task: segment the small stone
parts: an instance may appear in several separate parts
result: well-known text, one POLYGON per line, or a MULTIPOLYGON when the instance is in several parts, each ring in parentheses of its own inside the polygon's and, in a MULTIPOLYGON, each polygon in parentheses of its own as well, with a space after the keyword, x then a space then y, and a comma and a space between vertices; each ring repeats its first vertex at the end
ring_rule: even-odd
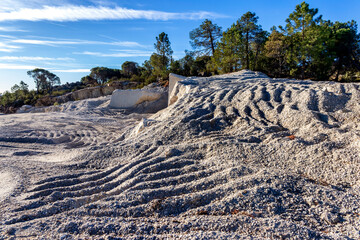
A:
POLYGON ((75 233, 79 233, 79 228, 77 227, 79 227, 77 223, 75 222, 71 222, 67 224, 59 231, 64 232, 66 232, 74 234, 75 233))
POLYGON ((180 152, 178 149, 172 148, 168 150, 165 154, 166 157, 178 156, 180 152))
POLYGON ((326 211, 322 214, 321 214, 320 218, 330 224, 336 224, 340 222, 340 218, 338 214, 331 213, 331 212, 326 211))

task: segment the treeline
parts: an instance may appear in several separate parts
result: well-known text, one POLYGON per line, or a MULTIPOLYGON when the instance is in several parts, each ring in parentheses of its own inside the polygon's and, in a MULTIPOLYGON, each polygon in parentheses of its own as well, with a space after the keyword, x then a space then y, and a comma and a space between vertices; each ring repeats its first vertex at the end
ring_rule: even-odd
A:
POLYGON ((170 71, 169 67, 173 60, 172 56, 173 52, 171 48, 171 44, 168 35, 163 32, 156 37, 156 41, 154 47, 156 51, 151 55, 150 59, 145 61, 140 67, 138 63, 130 61, 127 61, 122 64, 121 69, 112 69, 104 67, 98 67, 91 69, 91 73, 81 79, 82 83, 88 86, 92 86, 106 83, 114 81, 134 81, 139 83, 139 87, 146 85, 153 82, 158 81, 162 83, 168 79, 168 75, 170 71))
POLYGON ((264 31, 258 23, 258 16, 252 12, 248 12, 243 15, 225 31, 210 20, 206 19, 201 25, 190 32, 189 36, 193 51, 185 51, 186 56, 176 61, 172 57, 172 52, 169 39, 167 34, 161 33, 156 39, 155 47, 156 51, 141 67, 137 66, 131 74, 131 78, 145 83, 149 83, 158 80, 166 80, 170 72, 186 76, 206 76, 232 72, 246 69, 263 72, 272 77, 277 77, 318 80, 351 81, 357 81, 360 77, 360 48, 359 44, 360 38, 355 21, 344 22, 333 22, 329 20, 324 20, 317 9, 311 8, 307 2, 301 2, 285 21, 286 25, 271 28, 271 32, 264 31))
MULTIPOLYGON (((289 77, 302 79, 346 81, 359 80, 360 62, 359 34, 357 32, 357 25, 355 21, 343 23, 323 20, 317 9, 310 8, 308 3, 304 2, 296 6, 296 7, 286 20, 286 25, 272 28, 271 33, 265 32, 258 23, 258 18, 255 13, 247 12, 229 28, 221 34, 221 28, 206 19, 201 25, 190 33, 191 43, 196 50, 194 54, 201 56, 195 59, 203 59, 207 56, 206 68, 201 71, 213 74, 234 72, 243 69, 248 69, 263 72, 273 77, 289 77)), ((183 70, 184 75, 188 73, 183 70)))
POLYGON ((61 85, 60 78, 47 70, 38 68, 27 72, 28 76, 34 79, 36 90, 29 90, 29 86, 22 81, 11 88, 11 91, 7 91, 0 95, 0 112, 9 113, 13 113, 24 104, 33 105, 39 104, 44 105, 48 101, 42 101, 50 97, 62 95, 72 91, 78 90, 84 88, 103 85, 115 81, 130 81, 138 83, 136 87, 140 88, 150 83, 158 81, 161 84, 165 85, 170 70, 169 65, 172 60, 172 51, 167 33, 161 33, 156 39, 154 46, 156 51, 151 56, 149 60, 145 61, 143 65, 139 66, 137 62, 127 61, 122 64, 121 69, 115 69, 104 67, 95 67, 90 70, 90 74, 81 78, 79 82, 61 85))
POLYGON ((50 94, 57 95, 61 95, 67 91, 62 91, 58 92, 53 90, 57 88, 55 86, 60 84, 60 78, 54 74, 44 69, 37 68, 27 72, 28 76, 32 77, 34 79, 36 90, 29 90, 29 86, 23 81, 20 82, 20 84, 16 84, 11 88, 11 92, 7 91, 2 94, 0 98, 0 112, 9 113, 13 113, 18 108, 25 104, 30 105, 35 105, 36 102, 43 97, 50 94))
POLYGON ((80 82, 59 86, 60 80, 55 74, 43 69, 36 69, 28 71, 28 75, 34 79, 36 90, 29 91, 28 87, 24 82, 14 85, 10 92, 5 92, 0 98, 0 111, 4 111, 10 107, 18 107, 24 104, 34 105, 41 97, 59 95, 82 88, 101 85, 114 81, 132 81, 137 82, 139 88, 155 81, 165 86, 170 72, 186 76, 207 76, 238 71, 242 69, 246 69, 263 72, 272 77, 286 77, 302 79, 343 81, 359 81, 360 63, 360 38, 355 21, 343 22, 333 22, 323 19, 318 13, 318 9, 311 8, 305 1, 295 7, 295 9, 286 20, 286 25, 272 28, 270 33, 262 29, 258 22, 258 18, 255 13, 248 12, 243 15, 225 31, 210 20, 206 19, 201 25, 190 32, 189 36, 193 51, 185 51, 185 56, 177 61, 173 59, 171 45, 168 35, 163 32, 157 36, 154 44, 155 52, 140 66, 137 62, 127 61, 122 64, 121 69, 113 69, 105 67, 98 67, 92 68, 89 75, 83 77, 80 82))

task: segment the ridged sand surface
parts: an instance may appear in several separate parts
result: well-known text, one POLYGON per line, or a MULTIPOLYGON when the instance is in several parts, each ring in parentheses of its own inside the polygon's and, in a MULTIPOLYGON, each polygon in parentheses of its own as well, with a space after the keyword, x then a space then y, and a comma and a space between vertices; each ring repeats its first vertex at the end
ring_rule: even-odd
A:
POLYGON ((59 112, 0 115, 0 234, 3 238, 68 239, 356 239, 360 237, 360 84, 306 81, 283 79, 271 79, 260 73, 243 71, 235 73, 205 78, 188 78, 174 86, 175 102, 167 108, 153 115, 137 114, 108 108, 109 97, 72 102, 62 105, 59 112))

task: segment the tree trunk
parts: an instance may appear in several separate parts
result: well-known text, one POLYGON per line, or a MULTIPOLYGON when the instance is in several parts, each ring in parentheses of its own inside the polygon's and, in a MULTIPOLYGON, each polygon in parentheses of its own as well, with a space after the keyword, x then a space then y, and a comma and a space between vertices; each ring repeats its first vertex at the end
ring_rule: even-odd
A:
POLYGON ((246 44, 245 48, 246 46, 245 52, 246 50, 246 69, 249 69, 249 33, 247 30, 246 35, 246 44))
MULTIPOLYGON (((301 72, 302 70, 301 77, 303 80, 305 77, 305 60, 304 51, 301 51, 301 60, 302 64, 301 62, 302 67, 301 72)), ((304 21, 304 17, 303 15, 302 28, 302 44, 304 44, 305 38, 305 28, 304 24, 306 23, 304 23, 305 19, 304 21)))
POLYGON ((212 35, 210 30, 210 35, 209 33, 211 48, 212 52, 212 56, 214 56, 215 49, 213 36, 212 35))
POLYGON ((337 82, 339 78, 339 69, 338 69, 336 74, 335 81, 337 82))

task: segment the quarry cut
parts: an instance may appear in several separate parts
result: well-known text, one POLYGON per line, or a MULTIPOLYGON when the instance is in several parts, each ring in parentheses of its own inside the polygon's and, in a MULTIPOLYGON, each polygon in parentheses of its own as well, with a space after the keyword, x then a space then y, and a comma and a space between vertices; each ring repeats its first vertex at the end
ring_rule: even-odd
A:
POLYGON ((244 70, 240 72, 210 77, 178 77, 169 96, 169 106, 153 114, 126 112, 109 107, 110 99, 77 101, 57 112, 2 115, 0 121, 3 130, 0 136, 0 166, 6 170, 2 174, 17 180, 5 189, 0 200, 0 235, 5 239, 16 237, 42 239, 222 239, 360 239, 360 83, 319 82, 290 79, 272 79, 261 73, 244 70), (51 160, 61 154, 70 156, 59 162, 51 160))

